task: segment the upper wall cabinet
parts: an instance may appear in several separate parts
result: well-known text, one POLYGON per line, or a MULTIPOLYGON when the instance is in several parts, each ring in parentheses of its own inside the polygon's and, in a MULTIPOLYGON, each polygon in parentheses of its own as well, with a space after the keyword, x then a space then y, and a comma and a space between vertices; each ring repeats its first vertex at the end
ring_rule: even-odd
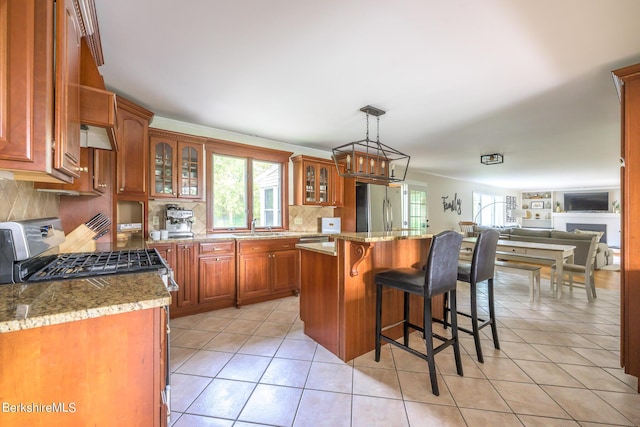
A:
POLYGON ((74 195, 101 195, 110 190, 109 171, 111 163, 111 151, 88 148, 81 148, 80 157, 80 165, 81 169, 79 178, 74 179, 73 183, 68 183, 62 184, 46 182, 34 182, 34 188, 54 191, 58 190, 61 194, 74 195))
POLYGON ((149 124, 154 114, 121 96, 117 96, 118 111, 117 109, 118 134, 117 138, 119 148, 116 161, 116 188, 118 197, 124 199, 128 198, 136 200, 145 199, 147 195, 147 184, 149 156, 148 144, 149 132, 149 124))
POLYGON ((0 169, 13 171, 16 179, 39 181, 68 182, 79 176, 80 146, 79 108, 80 60, 82 31, 73 0, 46 1, 26 0, 0 0, 0 104, 0 169))
POLYGON ((197 137, 159 130, 150 129, 150 178, 151 182, 149 194, 149 198, 184 198, 200 200, 203 198, 203 162, 204 140, 197 137))
POLYGON ((300 155, 292 158, 294 177, 294 205, 342 206, 343 195, 339 193, 343 191, 342 179, 337 172, 334 162, 330 160, 300 155))

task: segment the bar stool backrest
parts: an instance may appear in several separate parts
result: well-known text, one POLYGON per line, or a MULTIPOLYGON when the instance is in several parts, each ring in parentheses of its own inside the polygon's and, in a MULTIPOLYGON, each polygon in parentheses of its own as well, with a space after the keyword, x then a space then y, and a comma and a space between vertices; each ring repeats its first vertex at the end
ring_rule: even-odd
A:
POLYGON ((495 262, 497 242, 499 238, 499 231, 492 229, 487 229, 480 233, 477 238, 472 257, 471 270, 471 281, 475 284, 494 277, 495 262))
POLYGON ((429 297, 444 293, 456 288, 458 265, 458 259, 463 235, 454 231, 449 230, 438 234, 432 238, 431 244, 425 268, 425 295, 429 297))

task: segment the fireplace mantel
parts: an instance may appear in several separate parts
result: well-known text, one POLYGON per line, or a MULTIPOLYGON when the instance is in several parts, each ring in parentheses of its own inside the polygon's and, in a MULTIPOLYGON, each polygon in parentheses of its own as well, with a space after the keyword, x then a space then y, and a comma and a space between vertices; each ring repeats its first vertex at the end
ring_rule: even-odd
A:
POLYGON ((620 247, 620 213, 610 213, 604 212, 600 213, 580 212, 565 212, 561 213, 552 213, 553 229, 566 231, 566 223, 589 224, 602 224, 607 226, 607 244, 611 247, 620 247))

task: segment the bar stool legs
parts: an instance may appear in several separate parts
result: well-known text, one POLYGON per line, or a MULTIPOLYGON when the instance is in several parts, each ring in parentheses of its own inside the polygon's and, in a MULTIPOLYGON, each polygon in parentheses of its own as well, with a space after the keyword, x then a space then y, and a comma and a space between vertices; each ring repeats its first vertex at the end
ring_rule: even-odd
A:
POLYGON ((375 361, 379 362, 382 341, 398 347, 427 361, 429 369, 430 379, 433 394, 439 395, 439 391, 434 356, 448 346, 453 346, 457 371, 459 375, 463 376, 459 345, 456 312, 456 295, 458 260, 462 236, 452 231, 446 231, 436 235, 432 239, 426 265, 423 270, 412 268, 399 268, 386 270, 375 275, 376 290, 375 347, 375 361), (432 325, 433 321, 443 322, 438 319, 433 319, 432 310, 432 297, 449 294, 452 302, 451 338, 447 338, 433 332, 432 325), (403 321, 382 328, 383 287, 388 287, 403 292, 403 321), (423 301, 422 326, 410 322, 410 297, 411 293, 423 301), (425 353, 414 349, 409 346, 409 328, 422 332, 425 342, 425 353), (389 336, 383 334, 384 330, 398 326, 403 323, 403 339, 401 343, 389 336), (434 348, 433 338, 443 342, 434 348))
MULTIPOLYGON (((381 328, 382 308, 382 285, 376 284, 376 326, 375 349, 375 361, 380 362, 381 345, 383 340, 407 351, 427 361, 433 395, 439 395, 439 391, 434 356, 451 344, 453 348, 457 374, 463 377, 463 371, 459 344, 456 305, 456 290, 448 291, 452 305, 451 311, 452 315, 451 325, 451 338, 446 338, 433 332, 432 322, 444 323, 438 319, 434 319, 432 313, 431 298, 425 298, 424 302, 423 317, 424 328, 409 322, 410 310, 410 294, 405 291, 404 296, 403 345, 381 333, 385 330, 381 328), (410 328, 422 332, 424 339, 426 352, 422 353, 409 347, 409 340, 410 328), (443 341, 439 346, 434 347, 433 338, 443 341)), ((395 324, 388 327, 397 326, 395 324)))

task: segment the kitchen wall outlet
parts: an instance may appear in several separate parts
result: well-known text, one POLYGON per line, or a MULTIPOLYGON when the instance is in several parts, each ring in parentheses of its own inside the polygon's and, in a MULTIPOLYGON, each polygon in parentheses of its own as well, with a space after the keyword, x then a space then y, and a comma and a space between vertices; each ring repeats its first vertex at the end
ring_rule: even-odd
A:
POLYGON ((294 220, 294 224, 297 225, 299 225, 303 223, 303 219, 299 217, 296 217, 294 220))
POLYGON ((157 216, 153 216, 152 219, 152 225, 155 226, 159 226, 159 217, 157 216))

